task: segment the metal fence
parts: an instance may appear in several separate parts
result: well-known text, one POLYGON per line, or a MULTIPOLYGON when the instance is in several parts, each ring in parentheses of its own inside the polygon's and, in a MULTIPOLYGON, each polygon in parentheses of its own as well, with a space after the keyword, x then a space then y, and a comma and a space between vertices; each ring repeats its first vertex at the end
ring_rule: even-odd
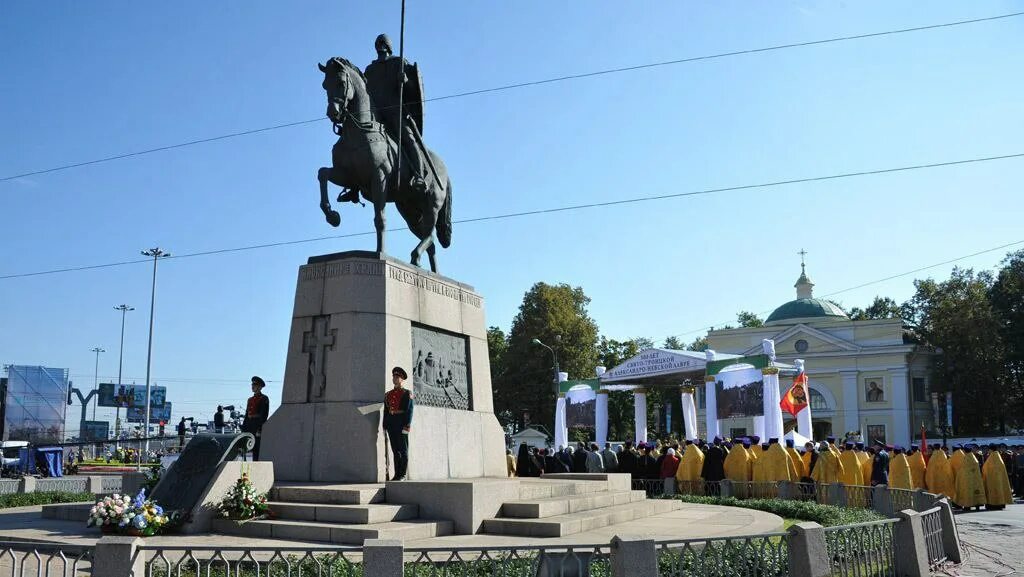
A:
POLYGON ((943 529, 942 525, 940 508, 936 507, 922 513, 922 524, 927 552, 927 556, 930 568, 934 569, 944 563, 947 559, 942 536, 943 529))
POLYGON ((74 577, 92 575, 92 549, 88 547, 78 547, 69 545, 43 544, 20 542, 0 541, 0 577, 9 577, 33 575, 44 577, 74 577))
POLYGON ((574 577, 581 576, 608 577, 612 574, 608 546, 593 545, 563 546, 547 547, 540 546, 490 549, 458 548, 445 549, 417 548, 405 549, 405 575, 412 577, 485 576, 522 577, 574 577))
POLYGON ((832 577, 859 577, 863 576, 878 577, 895 577, 896 571, 894 540, 894 531, 897 519, 886 520, 846 526, 828 527, 824 529, 827 553, 832 577))
POLYGON ((789 575, 789 533, 770 533, 756 536, 659 542, 657 551, 658 574, 662 577, 684 577, 695 575, 742 577, 781 577, 789 575))
POLYGON ((353 577, 362 576, 361 551, 357 548, 344 548, 335 546, 290 548, 284 547, 265 548, 243 547, 165 547, 144 545, 137 550, 136 555, 144 555, 145 577, 224 577, 296 575, 326 577, 353 577))

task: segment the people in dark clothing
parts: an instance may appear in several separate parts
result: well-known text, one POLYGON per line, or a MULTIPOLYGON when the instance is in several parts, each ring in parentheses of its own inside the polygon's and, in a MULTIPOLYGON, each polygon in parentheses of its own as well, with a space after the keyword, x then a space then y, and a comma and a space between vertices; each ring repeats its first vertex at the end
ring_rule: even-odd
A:
POLYGON ((618 467, 618 456, 611 448, 611 443, 605 443, 605 448, 601 454, 605 468, 606 473, 615 473, 619 472, 618 467))
POLYGON ((552 450, 546 453, 544 457, 544 473, 569 473, 570 469, 559 457, 560 452, 552 450))
POLYGON ((564 472, 571 472, 572 468, 572 452, 571 447, 566 447, 560 449, 555 456, 564 467, 564 472))
POLYGON ((636 455, 632 449, 632 442, 628 441, 624 444, 618 457, 619 467, 619 472, 622 473, 630 474, 633 479, 641 478, 636 473, 636 455))
POLYGON ((722 440, 716 436, 712 444, 705 452, 701 475, 706 484, 706 494, 711 495, 720 490, 719 482, 725 479, 724 463, 727 453, 721 444, 722 440))
POLYGON ((220 434, 224 432, 225 423, 224 414, 224 409, 222 405, 218 405, 217 410, 214 415, 214 429, 216 433, 220 434))
POLYGON ((541 469, 532 453, 526 443, 521 443, 518 451, 517 460, 517 477, 539 477, 541 473, 541 469))
POLYGON ((660 479, 660 472, 656 458, 651 453, 653 446, 645 444, 642 447, 642 451, 638 461, 637 470, 641 473, 641 478, 648 479, 660 479))
POLYGON ((253 434, 255 438, 255 443, 253 449, 253 461, 259 461, 262 427, 269 417, 269 398, 261 392, 266 385, 263 379, 258 376, 253 376, 251 380, 251 388, 253 395, 248 399, 245 417, 242 426, 242 431, 253 434))
POLYGON ((186 432, 186 426, 185 422, 186 420, 183 416, 180 421, 176 427, 176 431, 179 439, 179 450, 183 449, 185 444, 186 432))
POLYGON ((587 468, 586 464, 587 458, 587 453, 585 445, 583 443, 579 443, 572 454, 572 473, 587 473, 587 468))
POLYGON ((873 460, 872 466, 871 485, 889 485, 888 475, 890 458, 888 453, 885 449, 885 446, 880 443, 876 443, 875 447, 876 451, 873 460))

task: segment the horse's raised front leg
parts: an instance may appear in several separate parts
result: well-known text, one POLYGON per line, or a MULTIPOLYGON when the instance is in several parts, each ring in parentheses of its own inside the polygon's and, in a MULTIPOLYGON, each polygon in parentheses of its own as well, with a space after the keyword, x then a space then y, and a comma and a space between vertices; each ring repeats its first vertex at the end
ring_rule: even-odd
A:
POLYGON ((327 221, 331 226, 336 227, 340 226, 341 219, 340 214, 336 211, 332 209, 328 195, 327 185, 331 178, 333 169, 328 167, 321 167, 318 171, 318 179, 320 186, 320 207, 325 216, 327 221))

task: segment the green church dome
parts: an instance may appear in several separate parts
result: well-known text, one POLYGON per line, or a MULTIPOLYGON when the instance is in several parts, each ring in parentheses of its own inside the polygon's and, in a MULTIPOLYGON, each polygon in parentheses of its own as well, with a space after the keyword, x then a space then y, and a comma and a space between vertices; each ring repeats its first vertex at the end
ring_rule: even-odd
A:
POLYGON ((767 319, 765 323, 774 323, 797 318, 830 317, 849 318, 838 306, 828 301, 814 298, 799 298, 788 302, 775 309, 767 319))

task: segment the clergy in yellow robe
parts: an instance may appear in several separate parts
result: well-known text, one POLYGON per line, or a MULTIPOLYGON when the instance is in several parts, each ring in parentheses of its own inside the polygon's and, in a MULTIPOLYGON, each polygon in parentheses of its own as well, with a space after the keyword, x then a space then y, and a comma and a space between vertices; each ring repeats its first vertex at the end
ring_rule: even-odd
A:
POLYGON ((901 447, 896 447, 894 451, 894 455, 890 461, 889 467, 888 486, 892 489, 912 489, 912 476, 908 460, 901 447))
POLYGON ((752 449, 752 453, 755 455, 756 459, 753 464, 752 469, 752 482, 764 482, 769 481, 766 466, 766 455, 768 448, 768 444, 767 443, 752 449))
POLYGON ((749 462, 750 458, 748 450, 744 446, 736 443, 729 451, 724 463, 724 469, 727 480, 737 482, 747 482, 751 480, 750 476, 751 472, 749 462))
POLYGON ((1013 503, 1008 475, 1003 460, 997 447, 993 444, 982 468, 982 475, 985 488, 987 509, 1002 509, 1007 505, 1013 503))
POLYGON ((864 443, 857 443, 855 447, 857 456, 861 465, 863 484, 870 487, 872 471, 873 456, 864 450, 864 443))
POLYGON ((912 448, 908 460, 909 465, 911 472, 912 489, 926 489, 926 471, 927 467, 923 453, 919 450, 912 448))
POLYGON ((841 480, 845 485, 860 486, 864 485, 863 470, 859 459, 855 451, 853 443, 847 443, 840 455, 840 461, 843 467, 841 480))
POLYGON ((805 444, 804 452, 802 456, 804 475, 806 477, 810 477, 812 470, 812 461, 815 461, 813 456, 815 451, 813 443, 809 442, 805 444))
POLYGON ((937 449, 932 452, 928 462, 925 477, 928 491, 937 495, 953 498, 955 494, 955 485, 952 471, 949 460, 942 449, 937 449))
POLYGON ((795 467, 797 475, 793 481, 798 481, 803 477, 807 477, 807 470, 805 469, 804 462, 799 452, 795 449, 793 440, 787 438, 786 443, 786 451, 791 458, 795 467))
POLYGON ((843 474, 843 466, 838 456, 831 451, 827 445, 822 444, 811 477, 814 481, 820 484, 832 484, 840 482, 843 474))
POLYGON ((754 469, 757 461, 762 451, 760 446, 754 446, 744 441, 744 447, 746 447, 748 451, 748 463, 750 474, 749 476, 752 482, 754 479, 754 469))
POLYGON ((704 459, 703 452, 695 445, 690 441, 686 441, 686 447, 675 476, 678 482, 695 481, 699 481, 704 459))
POLYGON ((978 461, 973 452, 961 452, 960 467, 955 476, 955 494, 954 502, 960 507, 966 509, 986 504, 986 497, 985 488, 978 461))
POLYGON ((778 443, 778 439, 773 438, 770 441, 768 450, 766 450, 759 461, 763 462, 762 468, 765 477, 764 480, 769 482, 788 481, 795 480, 791 477, 794 471, 791 458, 782 446, 778 443))
POLYGON ((960 446, 954 446, 954 450, 950 458, 950 464, 953 475, 954 483, 962 465, 963 460, 965 456, 965 453, 960 446))

